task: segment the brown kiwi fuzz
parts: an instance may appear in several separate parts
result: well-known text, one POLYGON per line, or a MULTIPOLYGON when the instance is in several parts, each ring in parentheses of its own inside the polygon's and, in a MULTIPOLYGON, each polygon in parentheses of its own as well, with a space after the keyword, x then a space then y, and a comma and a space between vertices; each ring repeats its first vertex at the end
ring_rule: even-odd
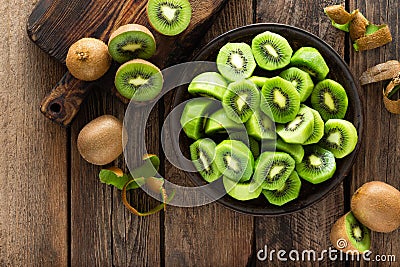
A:
POLYGON ((370 34, 368 34, 355 40, 355 42, 353 45, 356 51, 362 51, 377 48, 391 42, 392 40, 392 36, 389 28, 388 25, 382 24, 384 25, 376 25, 376 27, 380 29, 370 34))
POLYGON ((324 10, 328 17, 336 23, 342 25, 347 23, 352 20, 354 15, 346 11, 342 5, 333 5, 325 8, 324 10))
POLYGON ((350 35, 351 40, 354 41, 364 36, 366 31, 367 26, 369 25, 369 21, 365 18, 361 12, 356 12, 353 19, 352 20, 349 27, 350 35))

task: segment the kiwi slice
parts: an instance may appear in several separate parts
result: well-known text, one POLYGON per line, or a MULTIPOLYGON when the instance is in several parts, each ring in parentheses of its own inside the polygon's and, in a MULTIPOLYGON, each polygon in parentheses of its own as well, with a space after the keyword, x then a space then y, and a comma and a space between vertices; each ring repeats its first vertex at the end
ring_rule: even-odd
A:
POLYGON ((269 139, 276 139, 275 125, 273 121, 268 116, 258 109, 254 113, 246 123, 245 126, 246 124, 247 133, 251 136, 258 140, 269 139))
POLYGON ((264 84, 268 79, 269 78, 256 76, 252 76, 249 78, 247 78, 251 81, 256 85, 259 90, 261 90, 264 84))
POLYGON ((278 34, 271 32, 267 31, 262 33, 261 33, 254 37, 251 48, 255 59, 258 65, 262 68, 266 70, 274 70, 282 68, 288 65, 290 61, 293 51, 287 40, 282 36, 278 34))
POLYGON ((255 164, 254 179, 257 183, 262 184, 263 189, 274 190, 281 188, 286 180, 293 171, 295 167, 295 161, 289 154, 282 152, 264 152, 260 154, 260 155, 255 164))
POLYGON ((357 130, 351 122, 345 120, 339 119, 329 119, 325 124, 325 128, 324 130, 325 134, 323 138, 320 143, 321 147, 322 147, 332 152, 336 158, 342 158, 348 155, 354 150, 358 140, 357 130))
POLYGON ((310 136, 303 144, 306 145, 318 143, 320 141, 324 134, 324 122, 320 115, 316 110, 309 108, 312 113, 313 113, 314 119, 314 125, 312 134, 310 136))
POLYGON ((154 99, 161 92, 163 85, 163 77, 161 72, 156 66, 149 62, 141 59, 135 59, 122 64, 117 71, 115 78, 115 86, 119 93, 124 97, 131 100, 140 102, 144 101, 148 101, 154 99))
POLYGON ((208 135, 213 135, 219 133, 243 131, 245 130, 245 128, 243 124, 235 122, 229 118, 228 117, 224 109, 219 109, 208 117, 208 118, 205 125, 205 133, 208 135))
POLYGON ((254 158, 249 148, 243 143, 239 141, 235 140, 225 140, 216 146, 216 155, 215 162, 219 170, 223 175, 232 180, 236 182, 243 182, 247 181, 251 178, 253 171, 254 162, 254 158))
POLYGON ((299 176, 310 183, 317 184, 321 183, 331 178, 335 172, 336 168, 336 164, 334 155, 328 150, 324 149, 317 145, 313 145, 304 147, 305 153, 302 162, 296 165, 296 170, 299 176))
POLYGON ((222 105, 228 117, 232 120, 239 123, 241 122, 245 122, 251 117, 255 110, 259 108, 260 102, 260 93, 254 83, 248 80, 243 80, 230 83, 223 97, 222 101, 222 105))
POLYGON ((298 112, 300 107, 300 96, 298 92, 291 82, 285 80, 280 77, 274 77, 267 80, 264 85, 261 92, 261 102, 260 107, 263 112, 267 114, 272 114, 274 121, 278 123, 286 123, 293 120, 298 112))
POLYGON ((302 145, 298 144, 293 144, 287 143, 280 138, 277 138, 275 144, 274 144, 263 146, 263 150, 264 148, 268 151, 274 151, 274 150, 287 153, 294 159, 296 163, 300 163, 302 160, 304 156, 304 149, 302 145))
POLYGON ((343 119, 346 113, 348 105, 348 98, 345 90, 342 85, 335 81, 330 79, 326 79, 318 83, 315 87, 311 95, 311 102, 312 106, 315 110, 319 112, 323 120, 326 121, 330 119, 343 119))
POLYGON ((249 45, 245 43, 228 43, 220 49, 217 58, 217 67, 219 71, 227 80, 232 81, 236 81, 248 78, 250 77, 257 66, 252 53, 251 49, 249 45))
POLYGON ((228 85, 226 81, 219 73, 215 72, 206 72, 200 74, 194 78, 191 82, 188 87, 188 92, 193 95, 198 95, 207 97, 211 97, 221 101, 226 90, 228 85))
POLYGON ((189 25, 191 18, 192 13, 192 9, 190 4, 188 0, 148 0, 147 9, 147 13, 149 21, 151 25, 155 30, 164 35, 171 36, 177 35, 184 31, 189 25))
POLYGON ((289 143, 298 144, 302 144, 310 137, 313 132, 314 126, 314 118, 313 114, 310 109, 306 106, 302 104, 299 111, 296 116, 293 120, 285 124, 281 124, 277 125, 276 130, 277 128, 277 133, 285 142, 289 143))
POLYGON ((141 25, 135 24, 128 24, 120 27, 115 31, 111 35, 108 44, 108 50, 113 59, 119 63, 124 63, 128 61, 136 58, 147 59, 151 57, 156 51, 156 43, 154 37, 150 31, 145 27, 141 25))
POLYGON ((190 147, 190 152, 193 163, 196 168, 200 174, 204 179, 206 181, 210 183, 218 179, 221 175, 221 174, 216 165, 214 161, 215 157, 215 151, 216 145, 214 141, 208 138, 200 139, 194 142, 190 147))
POLYGON ((291 59, 291 66, 294 66, 300 68, 319 80, 324 80, 328 73, 329 73, 329 69, 324 59, 317 49, 310 47, 302 47, 296 51, 293 55, 291 59))
POLYGON ((229 139, 232 140, 237 140, 242 142, 249 147, 252 153, 254 158, 258 158, 258 157, 260 154, 260 146, 258 142, 253 137, 249 136, 247 132, 235 132, 230 134, 229 135, 229 139))
POLYGON ((296 171, 293 171, 288 178, 281 187, 275 190, 263 190, 262 192, 268 201, 270 203, 274 205, 281 206, 293 200, 298 198, 300 192, 301 186, 301 181, 296 171))
POLYGON ((223 184, 225 189, 229 196, 230 196, 238 200, 244 201, 258 198, 260 195, 262 191, 262 187, 254 183, 255 182, 238 183, 226 177, 223 177, 223 184))
POLYGON ((183 130, 188 137, 196 140, 204 136, 204 131, 203 129, 206 117, 216 103, 214 100, 205 98, 195 98, 188 101, 185 106, 180 120, 181 125, 183 128, 183 130))
POLYGON ((300 101, 303 102, 307 100, 307 99, 311 94, 314 87, 314 84, 309 74, 306 72, 300 69, 295 67, 292 67, 288 69, 281 72, 279 76, 288 81, 290 81, 299 93, 300 97, 300 101))

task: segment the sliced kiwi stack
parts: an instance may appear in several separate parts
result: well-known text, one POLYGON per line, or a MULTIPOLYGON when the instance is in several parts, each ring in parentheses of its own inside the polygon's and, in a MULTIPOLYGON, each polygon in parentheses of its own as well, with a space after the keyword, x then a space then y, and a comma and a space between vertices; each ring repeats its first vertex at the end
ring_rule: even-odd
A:
POLYGON ((193 163, 196 168, 205 181, 210 182, 210 183, 220 178, 221 174, 216 165, 214 160, 215 158, 215 154, 216 144, 212 139, 206 138, 204 139, 200 139, 194 142, 190 147, 190 152, 193 163))
POLYGON ((293 200, 297 199, 300 193, 301 185, 301 181, 296 171, 293 171, 288 178, 281 187, 275 190, 263 190, 262 192, 265 197, 268 201, 270 203, 274 205, 281 206, 293 200))
POLYGON ((309 137, 303 144, 304 145, 314 144, 319 142, 322 138, 324 134, 324 122, 322 118, 319 113, 316 110, 309 108, 313 115, 314 119, 314 125, 312 133, 309 137))
POLYGON ((261 102, 260 107, 263 112, 267 114, 272 114, 274 121, 278 123, 286 123, 293 120, 296 116, 300 108, 300 97, 298 92, 291 82, 285 80, 280 77, 274 77, 267 80, 264 85, 261 92, 261 102))
POLYGON ((205 133, 210 136, 211 136, 218 133, 234 132, 239 131, 244 131, 245 129, 244 125, 240 123, 238 123, 230 119, 227 115, 224 109, 221 108, 215 112, 208 116, 207 120, 205 124, 205 133))
POLYGON ((192 13, 192 9, 190 4, 188 0, 148 0, 147 9, 147 15, 150 23, 153 28, 160 33, 164 35, 171 36, 177 35, 184 31, 189 25, 191 18, 192 13))
POLYGON ((194 78, 191 82, 188 87, 188 92, 193 95, 203 96, 208 97, 214 98, 218 100, 222 100, 224 94, 227 89, 228 85, 226 81, 219 73, 215 72, 206 72, 200 74, 194 78))
POLYGON ((252 137, 248 135, 248 133, 244 131, 245 132, 234 132, 229 134, 229 139, 232 140, 237 140, 242 142, 247 146, 249 147, 251 152, 252 152, 254 158, 258 158, 258 157, 260 154, 260 146, 257 140, 256 140, 252 137))
POLYGON ((262 187, 258 185, 252 181, 241 183, 236 182, 226 177, 223 177, 223 184, 226 191, 230 196, 238 200, 245 201, 258 198, 260 195, 262 191, 262 187))
POLYGON ((246 123, 245 126, 246 124, 247 133, 251 136, 260 141, 265 139, 272 140, 276 139, 275 124, 271 119, 271 118, 264 113, 258 109, 254 113, 246 123))
POLYGON ((321 147, 322 147, 332 152, 336 158, 342 158, 346 156, 352 152, 355 148, 358 140, 357 130, 351 122, 345 120, 339 119, 329 119, 325 124, 324 130, 325 134, 323 138, 320 143, 321 147))
POLYGON ((290 61, 293 51, 287 40, 282 36, 278 34, 271 32, 267 31, 262 33, 261 33, 254 37, 251 48, 255 59, 257 63, 262 69, 269 70, 273 70, 280 69, 288 65, 290 61))
POLYGON ((319 112, 323 120, 326 121, 329 119, 343 119, 346 113, 348 105, 348 98, 345 90, 342 85, 335 81, 330 79, 325 79, 317 84, 314 89, 311 95, 311 103, 313 108, 319 112))
POLYGON ((124 63, 128 61, 136 58, 147 59, 151 57, 156 51, 156 44, 155 39, 152 33, 144 26, 136 24, 127 24, 120 27, 115 31, 111 35, 108 44, 108 50, 111 56, 116 62, 120 63, 124 63))
POLYGON ((318 80, 322 80, 326 77, 329 72, 329 69, 324 59, 318 50, 312 47, 302 47, 296 51, 293 55, 291 59, 290 65, 300 68, 314 77, 318 80))
POLYGON ((288 69, 281 72, 279 76, 286 80, 290 81, 299 93, 300 97, 300 102, 305 102, 311 94, 313 90, 314 86, 314 84, 309 74, 306 72, 300 69, 295 67, 292 67, 288 69))
POLYGON ((257 76, 252 76, 249 78, 247 78, 251 81, 256 85, 259 90, 261 90, 264 84, 268 79, 269 78, 257 76))
POLYGON ((232 120, 239 123, 241 122, 245 122, 251 117, 255 110, 259 108, 260 102, 260 93, 255 84, 248 80, 243 80, 230 83, 223 97, 222 102, 223 107, 228 117, 232 120))
POLYGON ((249 45, 245 43, 226 43, 219 51, 216 61, 218 70, 227 80, 232 81, 236 81, 248 78, 252 75, 256 67, 256 63, 253 56, 252 51, 249 45))
POLYGON ((118 68, 115 78, 115 84, 116 88, 121 95, 126 98, 135 101, 139 102, 148 101, 152 100, 158 96, 161 91, 163 87, 163 76, 160 70, 156 66, 149 62, 145 60, 139 59, 135 59, 125 63, 118 68))
POLYGON ((328 150, 324 149, 317 145, 304 146, 305 153, 303 159, 300 163, 296 164, 296 170, 299 176, 305 180, 313 184, 318 184, 330 179, 333 175, 336 169, 336 164, 334 155, 328 150))

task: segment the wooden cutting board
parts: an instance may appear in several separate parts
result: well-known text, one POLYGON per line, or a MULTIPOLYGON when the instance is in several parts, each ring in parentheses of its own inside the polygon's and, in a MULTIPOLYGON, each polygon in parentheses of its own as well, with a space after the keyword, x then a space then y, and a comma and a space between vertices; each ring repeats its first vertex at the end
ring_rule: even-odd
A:
MULTIPOLYGON (((69 47, 77 40, 84 37, 96 37, 107 43, 110 34, 120 26, 129 23, 135 23, 147 26, 151 30, 155 37, 157 45, 157 53, 149 60, 161 69, 183 61, 194 49, 206 32, 214 17, 227 0, 190 0, 192 8, 192 19, 188 28, 181 34, 173 37, 163 36, 150 27, 147 19, 146 8, 147 1, 133 0, 116 0, 112 1, 106 0, 40 0, 34 9, 28 20, 27 29, 30 39, 45 52, 64 64, 69 47)), ((49 89, 49 93, 44 98, 41 104, 41 112, 48 118, 65 126, 69 125, 79 110, 80 106, 91 87, 96 86, 112 88, 115 72, 118 66, 116 62, 104 77, 94 82, 85 82, 77 80, 67 73, 53 89, 49 89)), ((127 99, 120 97, 123 101, 127 99)))

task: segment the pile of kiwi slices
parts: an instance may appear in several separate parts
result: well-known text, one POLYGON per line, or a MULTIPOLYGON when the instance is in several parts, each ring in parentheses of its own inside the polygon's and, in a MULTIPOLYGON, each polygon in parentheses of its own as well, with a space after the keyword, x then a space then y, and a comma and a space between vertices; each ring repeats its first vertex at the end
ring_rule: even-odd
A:
POLYGON ((332 178, 336 170, 336 160, 347 156, 354 150, 358 140, 357 130, 353 124, 345 119, 348 106, 348 97, 342 85, 328 77, 329 68, 325 60, 318 50, 312 47, 302 47, 294 52, 289 41, 277 33, 266 31, 255 36, 250 43, 228 43, 221 47, 216 59, 218 72, 205 72, 194 78, 188 87, 188 92, 195 97, 187 102, 181 116, 181 125, 184 132, 194 142, 190 146, 190 155, 195 167, 206 182, 211 183, 221 179, 228 195, 238 200, 245 201, 258 198, 263 196, 270 204, 280 206, 296 199, 301 193, 302 183, 318 184, 332 178), (264 75, 254 76, 256 70, 264 75))

